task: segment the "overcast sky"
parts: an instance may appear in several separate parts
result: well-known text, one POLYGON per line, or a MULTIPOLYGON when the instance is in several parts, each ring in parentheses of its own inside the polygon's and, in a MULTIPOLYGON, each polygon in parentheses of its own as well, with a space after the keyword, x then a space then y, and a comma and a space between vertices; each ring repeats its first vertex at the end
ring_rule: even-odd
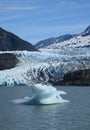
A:
POLYGON ((1 27, 17 35, 23 39, 28 41, 34 44, 43 39, 50 38, 48 37, 58 36, 69 33, 78 33, 83 31, 90 23, 90 0, 0 0, 0 27, 1 27))

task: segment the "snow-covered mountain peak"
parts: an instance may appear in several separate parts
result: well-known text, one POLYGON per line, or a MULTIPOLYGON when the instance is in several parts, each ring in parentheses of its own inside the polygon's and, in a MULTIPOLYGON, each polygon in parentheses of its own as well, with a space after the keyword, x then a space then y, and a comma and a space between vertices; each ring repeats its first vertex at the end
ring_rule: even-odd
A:
POLYGON ((90 45, 90 24, 84 31, 78 34, 68 34, 57 37, 51 38, 46 39, 39 42, 35 45, 37 48, 46 48, 53 49, 51 48, 55 49, 59 49, 62 48, 67 49, 67 47, 72 48, 82 47, 86 46, 84 47, 89 47, 90 45))
POLYGON ((90 24, 85 30, 85 31, 81 33, 81 36, 86 36, 90 35, 90 24))
POLYGON ((85 31, 88 32, 86 31, 90 32, 90 24, 86 29, 85 31))
POLYGON ((75 37, 74 37, 69 40, 62 42, 58 42, 56 45, 55 43, 47 47, 49 49, 65 49, 66 50, 71 49, 82 48, 86 47, 90 47, 90 35, 84 37, 80 35, 79 35, 75 37))
POLYGON ((42 40, 35 45, 35 47, 40 48, 44 48, 55 43, 57 44, 59 42, 63 42, 68 40, 78 35, 76 34, 66 34, 58 37, 54 37, 42 40))

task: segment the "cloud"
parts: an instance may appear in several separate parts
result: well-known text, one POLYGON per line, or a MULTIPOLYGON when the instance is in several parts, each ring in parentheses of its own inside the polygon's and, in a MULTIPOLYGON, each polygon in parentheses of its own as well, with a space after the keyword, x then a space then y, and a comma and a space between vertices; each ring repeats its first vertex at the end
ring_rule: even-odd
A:
POLYGON ((84 1, 83 2, 78 0, 79 1, 75 0, 77 1, 70 1, 72 0, 68 1, 66 0, 62 0, 56 4, 57 7, 64 8, 86 8, 90 7, 90 3, 88 3, 84 1))
POLYGON ((24 15, 19 14, 21 15, 17 14, 18 15, 7 15, 7 18, 6 15, 1 17, 0 19, 0 23, 6 23, 7 21, 11 21, 15 20, 24 16, 24 15))
POLYGON ((0 9, 9 10, 35 10, 39 8, 37 6, 33 6, 21 7, 16 7, 12 6, 14 7, 0 7, 0 9))

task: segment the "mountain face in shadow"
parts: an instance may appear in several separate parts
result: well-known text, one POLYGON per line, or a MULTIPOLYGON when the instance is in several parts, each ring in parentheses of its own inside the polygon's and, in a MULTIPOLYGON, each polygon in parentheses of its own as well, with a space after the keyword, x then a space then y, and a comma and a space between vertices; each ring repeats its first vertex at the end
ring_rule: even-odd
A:
POLYGON ((46 39, 43 40, 38 42, 39 43, 36 43, 35 47, 38 48, 44 48, 51 45, 55 43, 56 45, 59 41, 60 42, 66 41, 72 38, 78 34, 74 35, 75 34, 70 35, 72 34, 65 34, 67 35, 63 35, 58 37, 54 37, 46 39))
POLYGON ((28 42, 23 40, 14 34, 5 30, 1 28, 0 29, 0 51, 11 51, 18 50, 23 51, 21 50, 33 51, 37 51, 37 50, 32 44, 28 42))

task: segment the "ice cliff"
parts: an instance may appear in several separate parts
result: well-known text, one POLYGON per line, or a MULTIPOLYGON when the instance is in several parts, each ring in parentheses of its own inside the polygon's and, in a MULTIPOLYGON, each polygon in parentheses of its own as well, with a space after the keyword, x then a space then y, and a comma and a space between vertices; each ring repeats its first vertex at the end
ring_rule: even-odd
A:
MULTIPOLYGON (((39 51, 41 52, 37 52, 19 51, 13 51, 10 53, 14 53, 19 60, 20 61, 14 68, 1 71, 0 72, 0 85, 2 86, 7 85, 5 86, 23 85, 27 84, 29 80, 29 83, 35 82, 33 83, 42 83, 40 82, 47 84, 47 83, 51 83, 53 84, 59 81, 62 81, 65 74, 66 74, 69 72, 74 72, 80 70, 86 70, 90 69, 90 48, 81 48, 83 49, 78 48, 76 49, 69 50, 59 49, 43 49, 39 51)), ((4 53, 5 52, 0 52, 0 53, 4 53)))

